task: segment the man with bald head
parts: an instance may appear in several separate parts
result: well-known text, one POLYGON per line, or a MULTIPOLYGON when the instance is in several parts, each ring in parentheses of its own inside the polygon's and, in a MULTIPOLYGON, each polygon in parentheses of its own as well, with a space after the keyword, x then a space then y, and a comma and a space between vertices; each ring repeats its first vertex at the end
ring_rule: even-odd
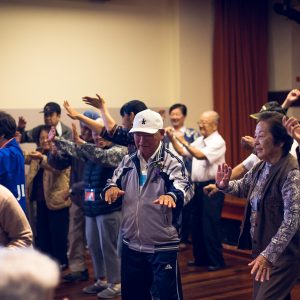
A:
POLYGON ((188 266, 206 266, 209 271, 215 271, 225 267, 222 251, 221 236, 221 214, 224 200, 224 196, 218 193, 211 197, 204 194, 203 187, 208 184, 215 182, 214 178, 218 164, 225 162, 225 153, 226 149, 225 142, 221 135, 219 134, 218 129, 220 119, 218 113, 214 111, 207 111, 201 114, 198 124, 201 136, 190 144, 180 137, 173 136, 171 131, 167 133, 175 149, 180 155, 192 157, 192 167, 191 178, 195 185, 195 195, 192 201, 192 236, 194 260, 188 262, 188 266))

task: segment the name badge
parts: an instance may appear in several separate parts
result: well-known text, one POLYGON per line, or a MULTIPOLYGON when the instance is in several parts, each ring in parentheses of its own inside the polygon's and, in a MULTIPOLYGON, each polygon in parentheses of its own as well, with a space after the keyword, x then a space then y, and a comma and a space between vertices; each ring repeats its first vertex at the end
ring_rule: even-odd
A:
POLYGON ((85 201, 95 201, 95 189, 85 189, 85 201))
POLYGON ((147 175, 145 174, 140 174, 140 186, 143 186, 145 184, 147 177, 147 175))

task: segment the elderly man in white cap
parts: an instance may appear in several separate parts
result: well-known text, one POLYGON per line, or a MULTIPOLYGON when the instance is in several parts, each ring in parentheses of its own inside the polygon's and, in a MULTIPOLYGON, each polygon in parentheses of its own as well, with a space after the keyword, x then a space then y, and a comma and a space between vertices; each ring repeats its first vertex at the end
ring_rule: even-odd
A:
POLYGON ((184 165, 177 155, 164 147, 162 140, 164 136, 163 121, 160 114, 148 109, 136 114, 133 124, 133 128, 129 131, 134 134, 135 143, 138 150, 131 155, 125 156, 106 187, 105 200, 110 204, 120 197, 123 197, 123 218, 121 227, 123 239, 121 270, 122 294, 122 300, 142 299, 146 300, 151 298, 150 290, 153 282, 160 300, 169 299, 182 299, 182 292, 178 267, 177 257, 179 241, 178 232, 180 225, 180 217, 182 209, 184 203, 190 200, 193 194, 192 187, 188 179, 184 165))

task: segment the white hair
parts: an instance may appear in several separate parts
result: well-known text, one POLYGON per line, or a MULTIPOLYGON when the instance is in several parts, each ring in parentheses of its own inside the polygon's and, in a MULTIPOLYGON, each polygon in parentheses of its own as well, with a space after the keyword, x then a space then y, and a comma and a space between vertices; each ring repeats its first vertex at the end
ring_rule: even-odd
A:
POLYGON ((22 299, 31 300, 44 300, 53 299, 53 293, 59 282, 59 267, 52 259, 32 248, 23 248, 16 249, 2 248, 0 251, 0 300, 18 300, 22 299))

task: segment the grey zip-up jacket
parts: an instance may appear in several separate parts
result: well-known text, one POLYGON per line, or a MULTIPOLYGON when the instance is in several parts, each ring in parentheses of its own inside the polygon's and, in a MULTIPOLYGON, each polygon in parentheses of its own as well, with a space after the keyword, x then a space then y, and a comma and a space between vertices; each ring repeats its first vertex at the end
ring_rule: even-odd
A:
POLYGON ((179 242, 178 234, 181 224, 181 214, 183 205, 189 201, 194 193, 192 186, 188 178, 186 169, 183 163, 176 154, 165 148, 162 143, 159 150, 153 159, 148 161, 147 178, 143 186, 140 189, 140 162, 136 152, 131 155, 126 155, 123 159, 105 188, 104 191, 113 186, 117 186, 124 191, 122 210, 122 232, 123 242, 128 245, 131 249, 142 252, 151 253, 164 250, 177 250, 179 242), (176 203, 176 208, 169 208, 152 202, 165 194, 172 196, 176 203))

